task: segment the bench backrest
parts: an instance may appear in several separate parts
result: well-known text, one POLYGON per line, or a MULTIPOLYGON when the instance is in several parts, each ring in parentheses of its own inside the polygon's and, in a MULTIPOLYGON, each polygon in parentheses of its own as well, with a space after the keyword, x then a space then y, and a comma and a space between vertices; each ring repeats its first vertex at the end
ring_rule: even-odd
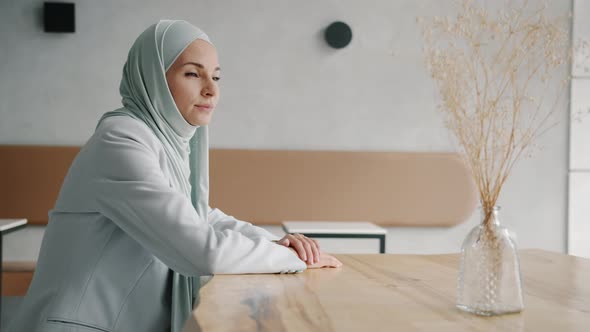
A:
MULTIPOLYGON (((280 224, 283 220, 368 221, 387 226, 450 226, 463 222, 472 214, 477 202, 477 193, 469 171, 456 153, 316 151, 254 150, 212 149, 210 153, 210 205, 238 218, 258 224, 280 224)), ((52 208, 69 166, 80 148, 55 146, 7 146, 0 146, 0 218, 27 218, 31 224, 47 224, 47 211, 52 208)))

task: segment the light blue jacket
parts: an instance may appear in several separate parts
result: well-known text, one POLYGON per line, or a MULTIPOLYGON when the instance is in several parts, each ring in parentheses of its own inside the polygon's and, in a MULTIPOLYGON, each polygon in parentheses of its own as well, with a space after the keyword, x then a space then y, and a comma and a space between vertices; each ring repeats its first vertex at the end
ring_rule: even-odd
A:
POLYGON ((44 236, 34 278, 18 313, 12 318, 8 331, 20 332, 61 331, 129 331, 154 332, 166 331, 170 326, 170 288, 171 269, 187 276, 199 276, 222 273, 270 273, 303 271, 307 266, 290 249, 270 242, 277 237, 260 228, 226 215, 217 209, 209 209, 208 222, 200 221, 188 197, 171 186, 171 177, 162 144, 145 124, 130 117, 112 117, 104 120, 74 161, 65 179, 54 209, 50 213, 49 223, 44 236))

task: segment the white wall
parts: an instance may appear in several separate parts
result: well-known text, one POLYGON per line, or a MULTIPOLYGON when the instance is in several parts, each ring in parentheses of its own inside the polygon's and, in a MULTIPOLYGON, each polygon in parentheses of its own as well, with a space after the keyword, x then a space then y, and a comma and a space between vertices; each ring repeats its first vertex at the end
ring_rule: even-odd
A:
MULTIPOLYGON (((143 29, 160 18, 184 18, 205 29, 219 49, 222 72, 222 99, 210 129, 212 146, 222 148, 319 149, 413 151, 450 151, 457 150, 436 109, 436 92, 422 61, 420 33, 414 19, 418 16, 444 15, 452 12, 451 0, 369 0, 365 1, 343 0, 174 1, 136 0, 76 1, 76 34, 45 34, 40 25, 41 0, 2 0, 0 7, 0 144, 43 144, 82 145, 91 134, 100 115, 119 106, 118 86, 122 67, 130 44, 143 29), (336 19, 349 23, 353 30, 353 40, 346 49, 331 50, 322 41, 323 28, 336 19)), ((503 222, 518 234, 521 247, 535 247, 563 252, 565 248, 568 156, 567 99, 559 104, 561 121, 540 142, 545 148, 518 165, 506 186, 501 201, 503 222)), ((462 240, 478 218, 476 214, 469 222, 453 228, 390 228, 388 238, 388 252, 458 252, 462 240)), ((11 234, 5 238, 5 260, 36 257, 42 229, 31 228, 26 232, 11 234), (21 251, 24 244, 30 252, 21 251)), ((565 16, 571 9, 570 1, 550 2, 551 13, 565 16)))
MULTIPOLYGON (((571 102, 570 107, 571 124, 570 129, 569 189, 568 230, 567 246, 569 254, 590 258, 590 244, 588 240, 590 232, 590 225, 588 221, 590 213, 590 206, 587 201, 590 194, 590 143, 590 96, 588 92, 590 88, 590 47, 576 50, 571 70, 572 78, 570 93, 571 102)), ((590 2, 585 0, 574 0, 574 12, 572 26, 572 35, 574 44, 584 40, 590 43, 590 23, 587 19, 587 14, 590 9, 590 2)))

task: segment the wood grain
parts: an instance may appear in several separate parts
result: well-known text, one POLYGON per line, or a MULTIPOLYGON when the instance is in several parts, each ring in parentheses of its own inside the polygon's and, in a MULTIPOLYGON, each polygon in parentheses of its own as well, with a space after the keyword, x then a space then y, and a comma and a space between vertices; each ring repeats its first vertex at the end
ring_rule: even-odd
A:
POLYGON ((213 277, 200 291, 200 301, 185 329, 186 332, 201 331, 576 331, 590 331, 590 260, 539 250, 525 250, 520 253, 525 295, 525 309, 522 313, 497 317, 481 317, 465 313, 455 308, 455 294, 459 255, 336 255, 345 265, 339 269, 308 270, 296 275, 221 275, 213 277))

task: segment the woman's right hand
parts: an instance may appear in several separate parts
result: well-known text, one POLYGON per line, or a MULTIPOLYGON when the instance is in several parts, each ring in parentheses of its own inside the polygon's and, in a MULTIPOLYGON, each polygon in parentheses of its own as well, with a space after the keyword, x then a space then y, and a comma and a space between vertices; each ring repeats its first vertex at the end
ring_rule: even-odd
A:
POLYGON ((331 255, 324 253, 320 253, 320 257, 318 262, 314 264, 309 265, 306 267, 310 269, 315 268, 325 268, 323 267, 337 268, 341 267, 343 265, 338 259, 331 255))

